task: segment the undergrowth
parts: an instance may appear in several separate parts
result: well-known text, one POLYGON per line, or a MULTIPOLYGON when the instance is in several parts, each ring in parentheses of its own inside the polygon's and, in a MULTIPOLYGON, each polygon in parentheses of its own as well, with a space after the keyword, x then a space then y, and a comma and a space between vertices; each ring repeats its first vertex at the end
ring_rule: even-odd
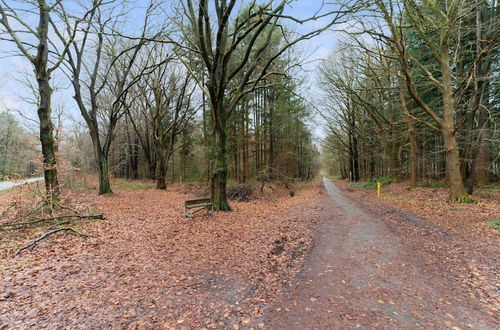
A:
POLYGON ((131 182, 118 182, 114 184, 112 184, 112 190, 132 191, 137 190, 151 189, 155 188, 155 185, 153 184, 133 183, 131 182))
POLYGON ((369 189, 376 189, 377 187, 377 182, 381 182, 381 186, 385 186, 391 184, 392 180, 392 178, 390 177, 382 177, 375 180, 369 182, 359 183, 354 183, 349 186, 356 188, 369 189))
POLYGON ((497 182, 497 183, 490 184, 486 186, 483 187, 483 189, 493 190, 498 189, 500 189, 500 183, 497 182))
POLYGON ((489 225, 493 227, 495 227, 499 229, 500 229, 500 220, 496 220, 487 222, 485 222, 489 225))
POLYGON ((419 187, 430 188, 447 188, 447 185, 443 183, 439 182, 420 182, 417 184, 419 187))

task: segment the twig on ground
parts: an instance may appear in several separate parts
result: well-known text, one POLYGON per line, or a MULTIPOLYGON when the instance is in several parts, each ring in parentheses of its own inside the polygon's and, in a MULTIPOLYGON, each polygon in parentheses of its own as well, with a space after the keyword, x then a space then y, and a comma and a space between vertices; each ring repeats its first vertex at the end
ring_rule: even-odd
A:
POLYGON ((103 214, 91 215, 85 215, 75 214, 73 215, 66 215, 54 216, 50 218, 41 218, 26 222, 12 222, 0 224, 0 227, 19 227, 27 225, 31 225, 36 224, 42 222, 49 221, 53 220, 56 221, 59 219, 75 218, 78 219, 104 219, 104 215, 103 214))
POLYGON ((80 236, 88 237, 90 235, 87 235, 78 231, 73 228, 69 227, 64 227, 62 228, 55 229, 51 231, 50 231, 35 239, 28 244, 18 249, 14 255, 14 257, 17 256, 23 251, 32 247, 38 243, 39 242, 53 234, 63 231, 69 231, 74 233, 80 236))

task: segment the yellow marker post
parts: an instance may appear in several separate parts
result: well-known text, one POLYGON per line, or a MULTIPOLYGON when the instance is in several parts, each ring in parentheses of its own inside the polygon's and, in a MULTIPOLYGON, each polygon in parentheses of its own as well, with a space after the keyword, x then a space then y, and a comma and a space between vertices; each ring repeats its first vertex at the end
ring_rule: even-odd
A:
POLYGON ((381 183, 379 182, 377 182, 377 197, 380 197, 380 193, 381 183))

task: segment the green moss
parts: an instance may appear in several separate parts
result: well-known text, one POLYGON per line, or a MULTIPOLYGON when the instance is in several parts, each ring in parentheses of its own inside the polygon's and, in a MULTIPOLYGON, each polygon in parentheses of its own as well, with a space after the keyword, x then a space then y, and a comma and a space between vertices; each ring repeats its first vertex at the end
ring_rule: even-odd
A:
POLYGON ((459 203, 472 204, 476 203, 476 201, 469 195, 465 195, 461 197, 458 201, 459 203))

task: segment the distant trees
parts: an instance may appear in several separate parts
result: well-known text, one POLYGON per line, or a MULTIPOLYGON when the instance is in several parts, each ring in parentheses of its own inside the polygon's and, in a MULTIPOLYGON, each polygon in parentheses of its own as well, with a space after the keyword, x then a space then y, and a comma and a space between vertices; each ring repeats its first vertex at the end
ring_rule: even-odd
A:
POLYGON ((20 125, 13 115, 7 112, 2 112, 0 115, 0 178, 5 177, 28 176, 32 175, 40 170, 37 164, 37 155, 34 146, 37 144, 33 141, 35 137, 30 134, 24 129, 20 125))
MULTIPOLYGON (((157 189, 166 189, 168 164, 170 159, 176 150, 180 135, 185 132, 192 121, 197 109, 194 105, 193 95, 196 88, 190 76, 180 64, 171 59, 158 66, 139 81, 132 95, 135 101, 127 109, 127 115, 144 151, 151 177, 155 177, 157 189)), ((165 59, 169 57, 159 47, 155 47, 151 52, 165 59)))
MULTIPOLYGON (((376 142, 380 141, 384 154, 389 155, 377 166, 380 174, 390 175, 395 181, 405 168, 400 168, 401 163, 409 164, 413 187, 418 177, 427 177, 430 163, 434 173, 447 179, 450 191, 449 201, 468 201, 466 186, 471 194, 474 180, 485 183, 485 178, 494 173, 498 174, 498 159, 492 163, 486 160, 491 152, 499 152, 490 139, 498 139, 498 134, 487 128, 494 126, 490 115, 499 99, 490 84, 499 68, 492 62, 498 53, 498 41, 499 21, 492 18, 499 10, 497 2, 483 1, 454 1, 449 4, 442 2, 417 2, 409 0, 396 1, 376 1, 359 14, 370 12, 373 19, 367 22, 362 15, 347 35, 344 47, 343 56, 347 58, 339 67, 331 69, 326 65, 322 79, 329 81, 336 77, 331 84, 342 97, 357 105, 356 115, 357 135, 362 142, 363 158, 368 157, 369 178, 373 173, 372 145, 378 149, 376 142), (345 67, 354 68, 354 77, 346 77, 343 71, 345 67), (374 127, 377 135, 369 134, 370 127, 374 127), (370 41, 362 40, 360 36, 370 36, 370 41)), ((343 119, 333 125, 335 131, 347 127, 350 120, 343 119)), ((327 140, 331 146, 332 137, 327 140)))

